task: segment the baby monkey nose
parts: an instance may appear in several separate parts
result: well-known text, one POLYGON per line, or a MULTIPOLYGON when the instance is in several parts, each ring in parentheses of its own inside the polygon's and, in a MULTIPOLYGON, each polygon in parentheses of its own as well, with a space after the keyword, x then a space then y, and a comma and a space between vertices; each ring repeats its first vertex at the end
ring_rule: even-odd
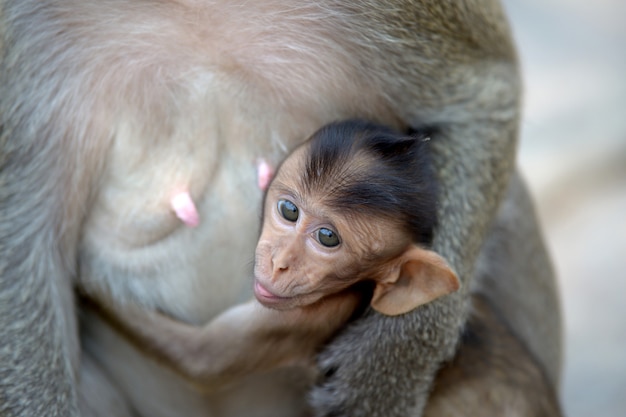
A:
POLYGON ((285 272, 289 269, 292 261, 292 257, 288 254, 283 252, 278 254, 272 259, 273 269, 274 274, 285 272))
POLYGON ((273 266, 272 270, 271 279, 270 277, 271 282, 277 282, 285 279, 285 274, 287 274, 289 270, 289 266, 285 263, 277 262, 273 262, 273 266))
POLYGON ((274 271, 275 273, 280 272, 284 272, 288 270, 289 268, 287 264, 283 262, 275 262, 274 265, 274 271))
POLYGON ((273 274, 278 274, 285 273, 290 270, 293 270, 296 266, 297 260, 299 257, 298 252, 302 249, 296 240, 292 239, 293 240, 283 241, 281 246, 277 245, 272 253, 272 268, 273 274))

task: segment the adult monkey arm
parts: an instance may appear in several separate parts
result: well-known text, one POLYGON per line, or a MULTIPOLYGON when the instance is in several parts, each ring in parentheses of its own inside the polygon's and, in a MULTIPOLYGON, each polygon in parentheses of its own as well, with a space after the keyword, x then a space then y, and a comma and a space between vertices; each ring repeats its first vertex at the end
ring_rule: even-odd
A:
POLYGON ((439 225, 432 248, 449 260, 461 279, 462 286, 459 292, 424 306, 402 317, 390 318, 373 313, 350 326, 320 355, 319 364, 326 377, 312 392, 312 403, 320 416, 400 416, 421 415, 435 370, 455 351, 461 327, 465 321, 468 297, 474 263, 490 221, 498 205, 513 167, 518 126, 520 86, 516 58, 500 5, 494 1, 475 1, 462 3, 446 3, 425 1, 411 9, 412 13, 385 16, 406 48, 404 53, 390 55, 388 63, 402 73, 399 79, 407 83, 402 94, 392 94, 397 113, 411 126, 430 125, 438 130, 433 136, 434 161, 441 185, 439 225), (379 375, 391 376, 382 383, 379 375))
POLYGON ((437 375, 424 415, 430 417, 444 416, 449 417, 466 416, 469 410, 480 410, 480 415, 486 417, 523 417, 534 416, 557 417, 561 415, 558 393, 562 361, 562 337, 560 305, 553 270, 545 248, 532 203, 520 177, 515 174, 511 179, 507 194, 489 231, 477 262, 471 297, 470 317, 464 330, 462 340, 454 359, 443 367, 437 375))
POLYGON ((74 266, 71 261, 78 236, 80 222, 66 219, 81 219, 89 197, 89 193, 82 193, 102 165, 95 156, 98 146, 107 144, 94 138, 92 144, 70 143, 68 137, 76 132, 56 128, 55 119, 81 130, 88 127, 79 121, 81 109, 68 105, 68 96, 57 95, 67 82, 62 73, 56 77, 46 72, 66 62, 61 44, 47 46, 40 40, 56 29, 53 20, 23 19, 29 10, 11 2, 0 2, 0 316, 2 320, 0 340, 0 416, 24 415, 77 416, 76 377, 79 365, 79 345, 71 277, 74 266), (63 159, 70 170, 61 170, 59 162, 63 159), (49 103, 65 106, 65 113, 49 103), (39 28, 37 34, 31 33, 34 26, 39 28))

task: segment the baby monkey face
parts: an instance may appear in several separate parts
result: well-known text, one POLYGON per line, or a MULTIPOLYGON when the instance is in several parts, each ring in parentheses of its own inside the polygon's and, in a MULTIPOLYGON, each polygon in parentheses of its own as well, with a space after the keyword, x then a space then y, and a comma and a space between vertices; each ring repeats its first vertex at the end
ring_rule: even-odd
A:
POLYGON ((384 266, 392 260, 394 253, 400 253, 409 241, 408 237, 397 239, 404 234, 383 219, 366 219, 361 216, 350 215, 323 205, 324 198, 302 189, 297 173, 298 167, 290 157, 283 165, 271 185, 266 196, 262 231, 255 254, 255 295, 262 304, 275 309, 288 309, 312 304, 328 295, 336 293, 363 279, 376 280, 385 270, 384 266))

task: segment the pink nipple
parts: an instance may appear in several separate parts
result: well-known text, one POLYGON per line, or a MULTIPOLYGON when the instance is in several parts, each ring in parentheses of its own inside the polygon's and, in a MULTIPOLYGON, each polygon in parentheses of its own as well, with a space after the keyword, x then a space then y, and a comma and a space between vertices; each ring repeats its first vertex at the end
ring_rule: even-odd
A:
POLYGON ((190 227, 196 227, 199 223, 199 215, 194 203, 189 193, 187 192, 182 192, 177 194, 173 197, 171 201, 171 205, 177 217, 186 225, 190 227))
POLYGON ((269 185, 274 174, 273 168, 271 166, 267 161, 261 158, 257 163, 257 168, 258 186, 262 191, 266 191, 269 185))

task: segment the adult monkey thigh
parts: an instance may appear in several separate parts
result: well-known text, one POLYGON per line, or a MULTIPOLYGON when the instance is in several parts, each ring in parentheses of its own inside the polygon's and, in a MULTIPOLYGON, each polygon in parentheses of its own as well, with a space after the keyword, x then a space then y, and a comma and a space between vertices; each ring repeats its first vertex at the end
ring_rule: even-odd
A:
MULTIPOLYGON (((293 1, 254 2, 148 1, 140 2, 49 0, 3 1, 0 5, 1 56, 0 69, 0 214, 0 314, 8 325, 2 326, 0 357, 2 411, 17 415, 75 415, 77 408, 76 374, 79 368, 79 349, 73 307, 73 284, 93 295, 112 296, 124 302, 136 302, 190 322, 203 323, 242 298, 247 275, 225 248, 251 252, 256 225, 240 212, 256 193, 247 187, 255 157, 268 156, 274 160, 323 124, 348 117, 369 118, 401 128, 432 128, 434 158, 441 185, 440 226, 433 247, 449 261, 463 281, 461 292, 399 318, 389 319, 373 314, 358 322, 328 348, 320 361, 328 376, 312 394, 319 415, 419 415, 436 368, 453 353, 466 315, 468 289, 476 256, 512 168, 517 131, 519 85, 515 56, 500 6, 491 0, 460 3, 384 1, 379 2, 293 1), (201 221, 197 234, 177 221, 168 204, 173 192, 195 197, 201 221), (221 277, 229 285, 202 284, 212 277, 221 277)), ((124 360, 112 348, 87 345, 86 351, 108 366, 124 360)), ((117 373, 114 381, 130 393, 132 375, 117 373)), ((106 331, 93 323, 95 334, 106 331)))

